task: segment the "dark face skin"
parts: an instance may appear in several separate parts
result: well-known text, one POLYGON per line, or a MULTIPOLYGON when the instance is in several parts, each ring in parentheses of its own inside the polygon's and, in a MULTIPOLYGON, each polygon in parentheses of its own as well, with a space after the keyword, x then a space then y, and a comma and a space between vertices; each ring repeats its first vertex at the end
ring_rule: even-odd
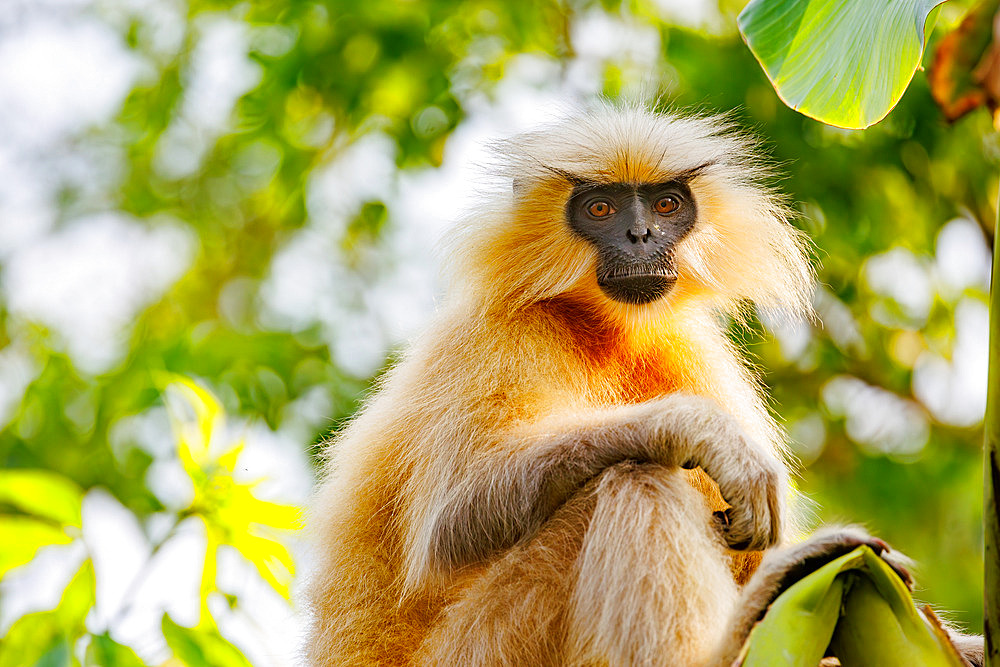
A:
POLYGON ((677 280, 673 254, 675 245, 689 233, 696 221, 697 210, 691 191, 682 180, 674 180, 661 183, 633 184, 612 184, 580 183, 575 186, 566 206, 567 221, 574 231, 593 245, 598 252, 597 281, 603 292, 614 301, 633 304, 649 303, 664 296, 677 280))

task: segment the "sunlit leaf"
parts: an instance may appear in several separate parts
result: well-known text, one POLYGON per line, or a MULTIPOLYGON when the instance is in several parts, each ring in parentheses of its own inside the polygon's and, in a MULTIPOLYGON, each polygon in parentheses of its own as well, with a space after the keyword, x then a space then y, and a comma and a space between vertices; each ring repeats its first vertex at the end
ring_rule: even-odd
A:
POLYGON ((47 653, 54 652, 57 656, 65 645, 54 612, 41 612, 24 616, 15 623, 0 641, 0 667, 21 667, 37 664, 47 653))
POLYGON ((59 639, 35 662, 33 667, 68 667, 79 664, 72 654, 71 648, 65 639, 59 639))
POLYGON ((194 468, 206 465, 210 459, 210 449, 213 433, 223 425, 224 414, 220 403, 211 393, 188 378, 176 375, 160 374, 159 379, 166 390, 177 394, 194 411, 194 421, 185 418, 187 416, 171 410, 171 419, 178 438, 178 452, 189 473, 194 468))
MULTIPOLYGON (((189 509, 205 522, 208 539, 200 589, 200 598, 204 615, 209 594, 216 590, 217 549, 223 545, 231 545, 257 569, 263 579, 287 600, 290 596, 290 582, 295 570, 293 557, 287 547, 279 541, 277 532, 297 530, 302 522, 299 508, 258 499, 252 492, 253 483, 238 483, 232 475, 243 446, 243 441, 224 447, 224 452, 213 460, 205 448, 197 458, 189 447, 179 444, 178 451, 195 485, 195 496, 189 509)), ((174 418, 174 428, 180 439, 184 439, 184 434, 195 431, 200 439, 206 442, 211 439, 214 425, 222 420, 223 412, 218 402, 211 394, 188 381, 173 378, 174 386, 182 388, 183 399, 191 404, 198 424, 196 429, 177 414, 174 418)))
POLYGON ((0 667, 22 667, 35 664, 41 660, 56 660, 56 664, 68 664, 60 645, 72 646, 86 632, 85 619, 95 601, 95 582, 92 562, 88 559, 74 576, 64 591, 57 607, 52 610, 28 614, 17 620, 0 640, 0 667))
POLYGON ((925 27, 929 13, 945 0, 751 0, 739 15, 738 21, 741 33, 781 98, 788 106, 825 123, 846 128, 865 128, 881 120, 898 102, 920 63, 925 43, 925 27))
POLYGON ((252 496, 247 486, 232 486, 228 499, 232 502, 224 502, 210 508, 202 515, 208 529, 209 539, 202 584, 202 600, 210 592, 216 590, 214 582, 216 558, 213 550, 224 544, 231 545, 258 570, 260 574, 279 594, 288 599, 291 580, 295 570, 294 560, 289 550, 278 538, 279 533, 298 528, 300 512, 297 508, 263 501, 252 496))
POLYGON ((845 665, 864 664, 891 666, 960 667, 963 663, 945 635, 926 621, 916 608, 907 588, 889 566, 867 546, 861 546, 821 567, 784 591, 772 604, 764 617, 752 630, 743 651, 742 667, 815 667, 830 646, 845 665))
POLYGON ((302 523, 302 511, 299 507, 262 500, 253 495, 251 486, 246 485, 235 485, 223 510, 226 522, 236 526, 246 526, 252 524, 264 526, 278 530, 291 531, 299 529, 302 523))
POLYGON ((39 548, 50 545, 70 543, 71 539, 62 529, 50 523, 23 516, 0 516, 0 566, 0 577, 10 569, 24 564, 31 560, 39 548))
POLYGON ((219 504, 215 513, 207 519, 216 521, 215 526, 221 533, 229 536, 227 541, 252 563, 264 579, 283 597, 289 598, 289 586, 295 570, 294 561, 287 547, 278 540, 278 533, 299 529, 301 521, 301 509, 261 500, 253 496, 249 486, 234 484, 225 502, 219 504))
POLYGON ((0 504, 9 504, 25 512, 50 519, 61 524, 79 526, 81 522, 81 508, 83 492, 74 482, 62 476, 47 470, 21 469, 0 470, 0 504))
POLYGON ((274 590, 288 600, 290 596, 289 590, 294 569, 294 561, 290 552, 286 546, 275 540, 248 534, 236 534, 232 544, 243 556, 255 566, 262 578, 270 584, 274 590))
POLYGON ((217 459, 217 464, 230 474, 235 470, 236 463, 244 448, 244 444, 241 440, 234 445, 217 459))
POLYGON ((187 628, 176 624, 164 613, 161 625, 164 636, 175 657, 189 667, 250 667, 250 663, 240 650, 223 637, 215 627, 211 625, 195 628, 187 628))
POLYGON ((142 667, 144 663, 132 649, 116 642, 106 633, 92 637, 86 651, 86 658, 87 664, 103 667, 142 667))
POLYGON ((219 531, 210 524, 206 524, 206 547, 201 579, 199 586, 199 597, 200 611, 203 621, 210 615, 208 604, 209 595, 218 589, 216 580, 218 565, 218 549, 225 541, 225 535, 221 535, 219 531))

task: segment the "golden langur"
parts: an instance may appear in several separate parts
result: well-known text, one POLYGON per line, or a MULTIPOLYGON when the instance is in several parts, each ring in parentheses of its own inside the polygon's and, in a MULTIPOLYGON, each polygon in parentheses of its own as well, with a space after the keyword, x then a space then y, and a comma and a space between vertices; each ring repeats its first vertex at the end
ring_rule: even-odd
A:
POLYGON ((604 106, 496 145, 507 187, 452 231, 450 288, 436 320, 386 376, 363 410, 329 447, 329 460, 310 518, 318 564, 309 588, 312 622, 307 651, 311 665, 729 665, 746 633, 797 563, 838 555, 864 542, 881 551, 885 545, 854 528, 823 533, 801 545, 776 550, 749 584, 765 550, 788 541, 792 495, 781 434, 765 408, 761 391, 729 340, 720 314, 738 316, 748 303, 807 312, 812 272, 781 200, 759 183, 764 172, 749 141, 720 119, 659 114, 636 107, 604 106))

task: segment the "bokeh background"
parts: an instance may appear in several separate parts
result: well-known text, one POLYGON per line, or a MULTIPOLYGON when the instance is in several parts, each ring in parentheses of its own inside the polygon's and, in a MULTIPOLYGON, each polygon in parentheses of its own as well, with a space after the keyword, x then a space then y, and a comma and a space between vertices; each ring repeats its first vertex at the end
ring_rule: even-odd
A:
MULTIPOLYGON (((741 0, 363 0, 4 0, 0 7, 0 562, 0 665, 296 665, 303 624, 296 575, 309 568, 298 519, 314 482, 320 442, 348 420, 391 356, 429 318, 439 297, 437 244, 452 221, 474 204, 489 140, 534 126, 598 96, 654 99, 673 107, 726 112, 764 138, 814 247, 819 279, 815 322, 756 321, 732 334, 752 355, 801 462, 800 488, 812 501, 813 521, 860 521, 918 561, 919 596, 978 632, 982 621, 981 429, 986 383, 988 285, 1000 140, 983 110, 949 127, 934 105, 921 72, 889 118, 865 132, 837 130, 785 109, 735 30, 741 0)), ((944 4, 925 64, 938 36, 957 23, 969 2, 944 4)))

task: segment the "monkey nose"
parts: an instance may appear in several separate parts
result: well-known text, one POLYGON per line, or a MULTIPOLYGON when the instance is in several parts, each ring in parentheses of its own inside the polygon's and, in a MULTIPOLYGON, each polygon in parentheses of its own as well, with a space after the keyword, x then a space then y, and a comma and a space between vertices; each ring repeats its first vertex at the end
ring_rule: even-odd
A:
POLYGON ((643 226, 634 230, 630 228, 626 230, 626 236, 631 243, 635 244, 641 242, 646 243, 652 238, 652 230, 643 226))

